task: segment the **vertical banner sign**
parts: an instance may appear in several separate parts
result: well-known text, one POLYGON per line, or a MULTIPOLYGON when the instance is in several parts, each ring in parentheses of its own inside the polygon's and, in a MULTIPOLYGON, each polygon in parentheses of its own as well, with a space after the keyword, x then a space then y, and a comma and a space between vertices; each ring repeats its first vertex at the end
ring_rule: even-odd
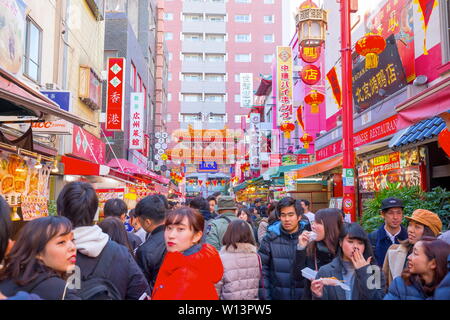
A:
POLYGON ((140 150, 144 148, 144 93, 139 92, 135 93, 131 93, 130 110, 130 121, 129 144, 129 150, 140 150))
POLYGON ((293 69, 292 60, 292 51, 291 47, 287 47, 277 46, 277 125, 279 126, 283 123, 287 122, 294 123, 293 114, 293 78, 292 73, 293 69))
POLYGON ((240 104, 241 108, 251 108, 253 105, 253 74, 251 73, 240 73, 240 104))
POLYGON ((342 97, 340 84, 337 76, 336 69, 334 66, 327 74, 326 76, 328 80, 330 83, 335 100, 340 110, 342 107, 342 97))
POLYGON ((418 5, 419 13, 422 15, 421 20, 423 21, 424 39, 423 49, 424 55, 428 55, 428 53, 426 45, 426 40, 428 25, 430 18, 434 8, 438 5, 438 1, 434 0, 414 0, 414 3, 418 5))
POLYGON ((124 131, 124 105, 125 87, 124 83, 125 79, 125 58, 108 58, 108 73, 107 94, 106 117, 106 130, 111 131, 124 131))

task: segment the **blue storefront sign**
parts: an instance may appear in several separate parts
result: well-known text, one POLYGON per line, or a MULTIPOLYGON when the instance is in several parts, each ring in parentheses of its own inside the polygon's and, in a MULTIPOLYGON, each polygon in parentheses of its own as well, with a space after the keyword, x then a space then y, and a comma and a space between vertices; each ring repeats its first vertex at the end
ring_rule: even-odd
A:
POLYGON ((199 165, 197 172, 201 173, 202 172, 215 173, 219 171, 218 165, 217 162, 202 161, 199 165))
POLYGON ((56 103, 60 106, 60 108, 66 111, 70 111, 71 97, 71 92, 69 91, 55 91, 51 90, 53 91, 41 91, 42 95, 43 94, 56 103))

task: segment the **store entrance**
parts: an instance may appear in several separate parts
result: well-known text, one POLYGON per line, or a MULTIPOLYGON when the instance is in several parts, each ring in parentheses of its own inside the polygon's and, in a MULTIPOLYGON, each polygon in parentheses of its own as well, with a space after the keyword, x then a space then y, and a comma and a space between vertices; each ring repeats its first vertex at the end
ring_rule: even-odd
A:
POLYGON ((450 160, 448 155, 439 147, 437 142, 433 142, 428 145, 429 163, 430 190, 438 186, 450 190, 450 160))

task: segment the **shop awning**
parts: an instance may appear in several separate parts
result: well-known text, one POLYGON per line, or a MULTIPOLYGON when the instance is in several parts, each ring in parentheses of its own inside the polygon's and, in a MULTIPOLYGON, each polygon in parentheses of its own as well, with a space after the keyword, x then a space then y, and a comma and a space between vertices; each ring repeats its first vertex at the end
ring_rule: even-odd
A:
POLYGON ((61 162, 64 164, 64 175, 69 175, 92 176, 103 176, 109 174, 110 168, 106 166, 97 164, 92 162, 65 156, 62 156, 61 162))
POLYGON ((118 169, 120 171, 126 173, 133 174, 137 174, 141 175, 146 176, 159 182, 163 184, 168 184, 170 181, 170 179, 163 177, 132 163, 125 159, 112 159, 107 165, 112 168, 118 169))
POLYGON ((5 118, 9 117, 26 116, 41 118, 45 115, 52 115, 59 119, 62 119, 77 125, 82 126, 86 125, 95 126, 94 122, 88 121, 62 109, 54 102, 42 94, 36 91, 1 68, 0 69, 0 99, 4 99, 6 103, 0 112, 0 116, 7 121, 5 118))
POLYGON ((409 144, 412 144, 431 139, 438 136, 441 131, 446 127, 446 124, 442 118, 436 116, 430 119, 423 120, 418 123, 403 130, 401 135, 396 135, 390 140, 389 147, 393 149, 402 147, 409 144))
POLYGON ((342 166, 343 162, 343 158, 341 155, 335 157, 317 162, 311 165, 306 166, 299 170, 297 170, 297 178, 301 178, 313 176, 332 169, 335 168, 342 166))
POLYGON ((274 173, 270 175, 271 178, 275 178, 279 177, 286 172, 297 170, 298 170, 307 166, 309 165, 307 164, 295 164, 297 165, 282 166, 275 168, 277 169, 274 173))
POLYGON ((396 111, 398 112, 398 119, 397 130, 399 130, 412 125, 418 122, 443 113, 450 109, 450 77, 447 78, 412 97, 396 107, 396 111))

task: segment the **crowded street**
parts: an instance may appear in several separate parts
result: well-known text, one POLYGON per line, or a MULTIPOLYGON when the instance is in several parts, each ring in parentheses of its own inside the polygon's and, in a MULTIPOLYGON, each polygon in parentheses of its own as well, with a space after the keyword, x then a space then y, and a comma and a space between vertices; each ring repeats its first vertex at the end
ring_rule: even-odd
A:
POLYGON ((159 300, 172 300, 174 308, 159 307, 170 318, 232 318, 257 315, 276 318, 285 310, 276 301, 295 301, 294 307, 313 300, 398 300, 450 300, 450 0, 0 0, 0 300, 142 300, 151 305, 159 300))

